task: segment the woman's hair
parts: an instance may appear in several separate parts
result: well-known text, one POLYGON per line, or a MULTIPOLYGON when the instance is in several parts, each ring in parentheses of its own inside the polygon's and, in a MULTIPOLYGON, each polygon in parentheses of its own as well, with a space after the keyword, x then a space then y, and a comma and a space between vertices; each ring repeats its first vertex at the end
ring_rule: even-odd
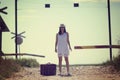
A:
POLYGON ((64 24, 60 24, 59 30, 60 31, 58 32, 60 36, 62 33, 61 28, 64 28, 64 33, 66 33, 66 29, 64 24))

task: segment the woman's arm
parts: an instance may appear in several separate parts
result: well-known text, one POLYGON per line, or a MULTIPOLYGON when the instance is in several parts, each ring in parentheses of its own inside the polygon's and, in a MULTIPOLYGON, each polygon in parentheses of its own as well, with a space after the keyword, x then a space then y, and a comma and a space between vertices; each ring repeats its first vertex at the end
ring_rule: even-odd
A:
POLYGON ((56 34, 56 38, 55 45, 55 52, 57 52, 57 47, 58 39, 57 35, 58 37, 58 34, 56 34))
POLYGON ((69 46, 69 49, 72 50, 69 39, 69 33, 67 31, 67 42, 69 46))

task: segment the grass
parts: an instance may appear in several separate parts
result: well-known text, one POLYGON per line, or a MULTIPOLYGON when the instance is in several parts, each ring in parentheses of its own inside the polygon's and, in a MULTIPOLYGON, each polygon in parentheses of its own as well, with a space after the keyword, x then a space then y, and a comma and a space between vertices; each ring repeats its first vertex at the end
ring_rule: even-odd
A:
POLYGON ((34 67, 39 67, 39 63, 35 60, 37 59, 28 59, 25 58, 17 60, 17 63, 21 65, 23 67, 31 67, 29 68, 34 67))
POLYGON ((0 77, 1 79, 0 80, 2 80, 2 79, 10 77, 14 72, 18 72, 20 69, 21 68, 19 64, 16 63, 15 60, 9 59, 3 59, 1 56, 0 59, 0 77))
POLYGON ((118 71, 120 71, 120 55, 118 56, 115 58, 114 57, 113 64, 114 68, 118 71))
POLYGON ((0 75, 0 80, 5 80, 5 78, 0 75))
POLYGON ((120 71, 120 55, 118 55, 118 56, 113 58, 113 61, 107 61, 102 64, 104 65, 112 65, 116 71, 120 71))
POLYGON ((12 73, 19 72, 22 68, 23 67, 38 67, 39 65, 39 63, 34 59, 21 59, 17 60, 13 59, 3 59, 0 55, 0 80, 5 80, 5 79, 10 77, 10 76, 14 74, 12 73))

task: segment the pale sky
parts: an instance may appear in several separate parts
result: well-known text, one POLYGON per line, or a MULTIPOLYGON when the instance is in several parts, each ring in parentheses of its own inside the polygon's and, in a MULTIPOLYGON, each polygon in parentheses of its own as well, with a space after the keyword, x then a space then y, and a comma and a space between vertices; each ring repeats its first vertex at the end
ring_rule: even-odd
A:
MULTIPOLYGON (((58 62, 57 58, 57 54, 54 52, 55 44, 55 38, 56 34, 58 31, 59 26, 61 23, 66 25, 66 28, 69 33, 71 45, 73 50, 70 54, 70 64, 94 64, 101 63, 107 60, 109 60, 109 49, 92 49, 76 50, 75 51, 74 46, 78 45, 80 46, 93 45, 108 45, 109 43, 108 23, 107 8, 107 0, 34 0, 18 0, 18 33, 25 31, 27 32, 23 35, 27 37, 23 39, 24 41, 22 45, 21 43, 21 53, 28 53, 44 55, 47 57, 45 58, 36 58, 40 63, 48 63, 46 62, 56 63, 58 62), (74 2, 79 2, 79 7, 74 8, 73 5, 74 2), (45 8, 44 5, 48 3, 48 4, 51 4, 51 8, 45 8)), ((9 15, 0 14, 3 18, 10 30, 11 31, 7 33, 3 33, 3 52, 6 53, 14 53, 15 51, 15 47, 14 49, 15 44, 13 39, 10 38, 13 36, 10 32, 14 32, 14 20, 14 0, 0 0, 0 8, 6 6, 8 7, 7 11, 9 15)), ((119 24, 120 18, 120 0, 111 0, 111 15, 112 21, 111 19, 112 29, 112 44, 117 44, 117 42, 120 38, 120 33, 119 28, 120 30, 120 22, 119 24)), ((113 54, 116 55, 118 54, 118 49, 114 49, 116 50, 113 50, 113 54)), ((34 58, 35 57, 28 57, 30 58, 34 58)))

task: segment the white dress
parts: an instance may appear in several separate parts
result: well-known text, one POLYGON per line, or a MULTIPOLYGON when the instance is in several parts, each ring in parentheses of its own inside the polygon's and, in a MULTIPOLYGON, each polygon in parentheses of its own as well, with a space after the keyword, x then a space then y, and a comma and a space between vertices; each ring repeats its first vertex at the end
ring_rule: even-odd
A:
POLYGON ((58 56, 66 56, 66 58, 69 54, 69 52, 67 40, 67 33, 64 33, 60 35, 58 34, 57 38, 58 36, 58 42, 57 46, 58 48, 57 53, 58 51, 58 56))

